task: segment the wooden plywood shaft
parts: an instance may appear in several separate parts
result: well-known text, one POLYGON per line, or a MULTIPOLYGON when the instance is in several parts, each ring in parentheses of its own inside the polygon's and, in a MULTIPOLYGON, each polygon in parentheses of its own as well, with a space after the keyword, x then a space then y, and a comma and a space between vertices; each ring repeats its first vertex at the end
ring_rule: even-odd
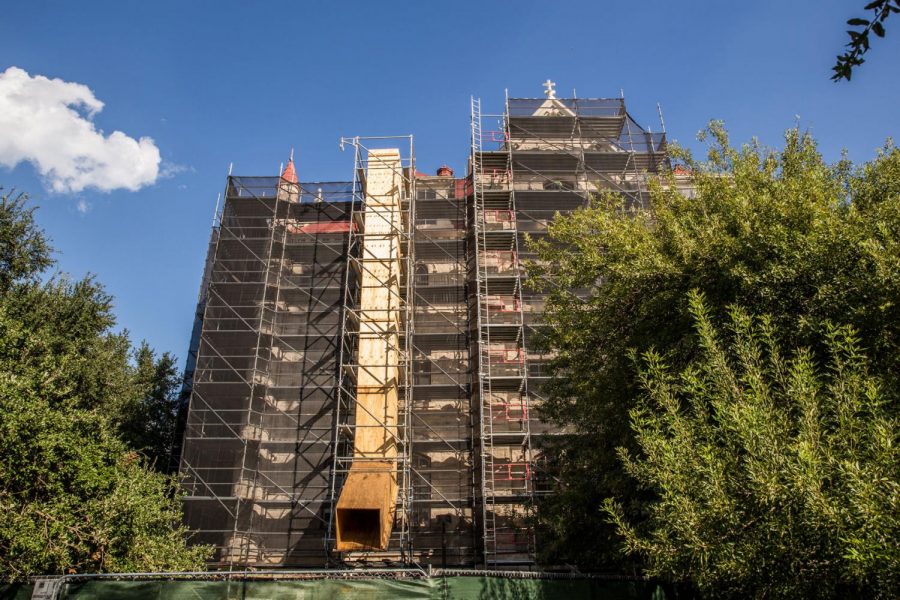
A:
POLYGON ((399 340, 401 321, 400 271, 401 252, 400 248, 402 224, 401 211, 402 168, 399 149, 369 151, 366 176, 366 197, 362 231, 356 400, 353 461, 336 506, 336 550, 345 551, 386 549, 392 528, 398 489, 396 436, 398 419, 399 340))

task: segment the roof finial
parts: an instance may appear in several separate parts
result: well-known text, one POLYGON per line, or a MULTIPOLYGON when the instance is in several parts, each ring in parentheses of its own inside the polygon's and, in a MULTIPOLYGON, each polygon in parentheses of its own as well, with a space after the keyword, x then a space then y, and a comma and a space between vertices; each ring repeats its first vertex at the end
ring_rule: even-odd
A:
POLYGON ((557 85, 548 78, 548 80, 542 84, 546 88, 544 93, 550 99, 555 99, 555 93, 554 86, 557 85))
POLYGON ((290 183, 294 184, 298 183, 295 166, 293 160, 293 147, 291 153, 291 157, 287 165, 283 169, 281 173, 281 178, 286 181, 290 183))

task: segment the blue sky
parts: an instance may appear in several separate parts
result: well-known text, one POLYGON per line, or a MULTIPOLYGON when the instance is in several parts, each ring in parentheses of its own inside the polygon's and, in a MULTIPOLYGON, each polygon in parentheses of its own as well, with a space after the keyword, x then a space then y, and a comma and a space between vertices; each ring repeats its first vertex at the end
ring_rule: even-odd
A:
MULTIPOLYGON (((40 207, 36 218, 53 239, 61 269, 78 276, 93 272, 115 297, 119 325, 159 349, 185 356, 214 205, 231 162, 236 174, 273 175, 294 146, 301 180, 343 180, 351 176, 352 156, 338 149, 340 135, 414 134, 419 169, 430 173, 443 162, 464 172, 468 138, 469 96, 481 97, 487 109, 499 110, 506 87, 512 96, 538 97, 545 78, 556 80, 559 96, 608 97, 624 92, 630 112, 657 131, 656 103, 661 102, 669 137, 696 149, 695 135, 710 118, 724 119, 735 141, 757 136, 766 144, 780 145, 782 132, 797 119, 814 132, 826 157, 834 161, 845 147, 853 160, 863 161, 900 128, 900 16, 887 24, 888 38, 876 39, 867 61, 850 84, 830 82, 830 67, 846 39, 844 21, 861 14, 862 0, 722 2, 422 2, 52 2, 25 0, 4 3, 0 25, 0 73, 15 65, 29 74, 81 84, 104 106, 93 113, 92 122, 106 136, 117 130, 134 139, 153 138, 142 147, 125 139, 119 147, 94 136, 114 162, 159 153, 159 169, 143 166, 107 174, 107 191, 52 180, 27 160, 12 168, 0 166, 0 185, 28 191, 40 207), (130 179, 137 192, 120 186, 130 179)), ((65 144, 54 142, 46 152, 59 152, 65 144)))

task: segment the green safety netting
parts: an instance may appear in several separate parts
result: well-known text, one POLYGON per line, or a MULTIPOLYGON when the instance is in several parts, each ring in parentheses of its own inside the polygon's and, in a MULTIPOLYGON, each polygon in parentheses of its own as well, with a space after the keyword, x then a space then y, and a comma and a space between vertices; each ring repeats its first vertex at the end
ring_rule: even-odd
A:
MULTIPOLYGON (((572 600, 592 599, 609 600, 673 600, 676 596, 658 584, 644 581, 609 581, 593 579, 530 579, 478 576, 454 576, 407 579, 332 579, 280 581, 126 581, 96 580, 66 584, 59 598, 77 600, 121 599, 127 600, 313 600, 338 598, 343 599, 451 599, 572 600)), ((31 599, 32 585, 0 586, 0 599, 31 599)))

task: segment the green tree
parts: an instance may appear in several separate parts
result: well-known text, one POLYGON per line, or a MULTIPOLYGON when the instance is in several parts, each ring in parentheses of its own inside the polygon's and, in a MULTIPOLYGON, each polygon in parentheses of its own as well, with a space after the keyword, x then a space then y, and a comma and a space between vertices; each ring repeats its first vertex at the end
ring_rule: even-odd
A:
POLYGON ((900 422, 887 405, 894 398, 884 394, 879 381, 868 373, 868 363, 851 328, 828 328, 824 345, 830 358, 823 366, 804 348, 785 356, 770 318, 753 319, 740 309, 731 309, 729 330, 723 335, 717 331, 700 294, 691 294, 691 311, 696 323, 700 353, 684 370, 675 374, 656 351, 644 354, 641 381, 644 394, 630 414, 639 452, 621 451, 627 472, 657 497, 648 506, 649 520, 633 525, 614 501, 605 504, 631 552, 645 557, 649 575, 694 582, 705 596, 746 598, 891 597, 900 587, 900 433, 900 422))
POLYGON ((548 294, 541 342, 550 357, 550 379, 542 409, 544 417, 565 427, 569 435, 555 438, 547 452, 549 462, 558 469, 559 493, 540 506, 539 516, 546 533, 547 560, 571 560, 596 569, 622 569, 616 534, 599 508, 606 497, 617 497, 629 521, 644 519, 652 494, 636 487, 617 462, 615 447, 636 448, 628 417, 641 391, 632 355, 655 348, 675 370, 685 367, 700 352, 688 304, 690 290, 700 290, 717 318, 724 318, 726 306, 739 305, 754 314, 769 314, 773 326, 795 345, 809 347, 814 357, 828 356, 822 333, 828 322, 851 325, 871 358, 871 372, 883 379, 886 390, 897 390, 900 371, 900 150, 888 143, 871 162, 855 167, 845 160, 831 166, 823 161, 811 136, 792 128, 786 133, 784 150, 776 151, 754 142, 734 149, 721 123, 712 123, 701 137, 709 144, 707 160, 701 162, 676 149, 675 155, 692 171, 688 193, 683 181, 668 173, 652 189, 647 207, 629 210, 618 196, 600 193, 587 208, 551 222, 548 238, 532 242, 540 260, 530 267, 529 285, 548 294))
POLYGON ((837 81, 844 79, 850 81, 853 69, 865 63, 864 55, 870 48, 869 34, 873 33, 879 37, 884 37, 886 32, 884 23, 892 13, 900 13, 900 0, 874 0, 865 5, 864 10, 871 11, 872 15, 871 19, 857 17, 848 20, 846 24, 860 29, 847 30, 850 40, 845 47, 849 48, 842 54, 837 56, 836 62, 832 69, 832 80, 837 81))
POLYGON ((118 412, 119 416, 118 428, 120 435, 129 446, 141 452, 148 462, 161 472, 167 472, 172 465, 171 456, 175 442, 178 401, 181 385, 181 377, 176 365, 176 359, 168 353, 157 356, 145 341, 134 353, 134 368, 132 376, 134 391, 118 412))
POLYGON ((43 233, 35 224, 33 218, 33 210, 25 207, 27 196, 23 193, 2 193, 4 188, 0 187, 0 253, 0 293, 6 293, 14 281, 29 279, 34 277, 52 264, 51 250, 43 233))
POLYGON ((7 257, 0 265, 0 281, 5 285, 0 296, 0 531, 0 579, 20 580, 32 574, 120 570, 150 570, 200 568, 208 550, 204 547, 188 547, 181 521, 179 492, 173 479, 152 471, 142 457, 121 438, 124 409, 147 393, 148 383, 140 378, 140 359, 135 367, 129 359, 133 352, 126 334, 114 334, 111 298, 90 278, 74 282, 63 276, 53 276, 43 283, 38 280, 52 264, 49 245, 26 206, 23 195, 0 197, 0 255, 7 257))

